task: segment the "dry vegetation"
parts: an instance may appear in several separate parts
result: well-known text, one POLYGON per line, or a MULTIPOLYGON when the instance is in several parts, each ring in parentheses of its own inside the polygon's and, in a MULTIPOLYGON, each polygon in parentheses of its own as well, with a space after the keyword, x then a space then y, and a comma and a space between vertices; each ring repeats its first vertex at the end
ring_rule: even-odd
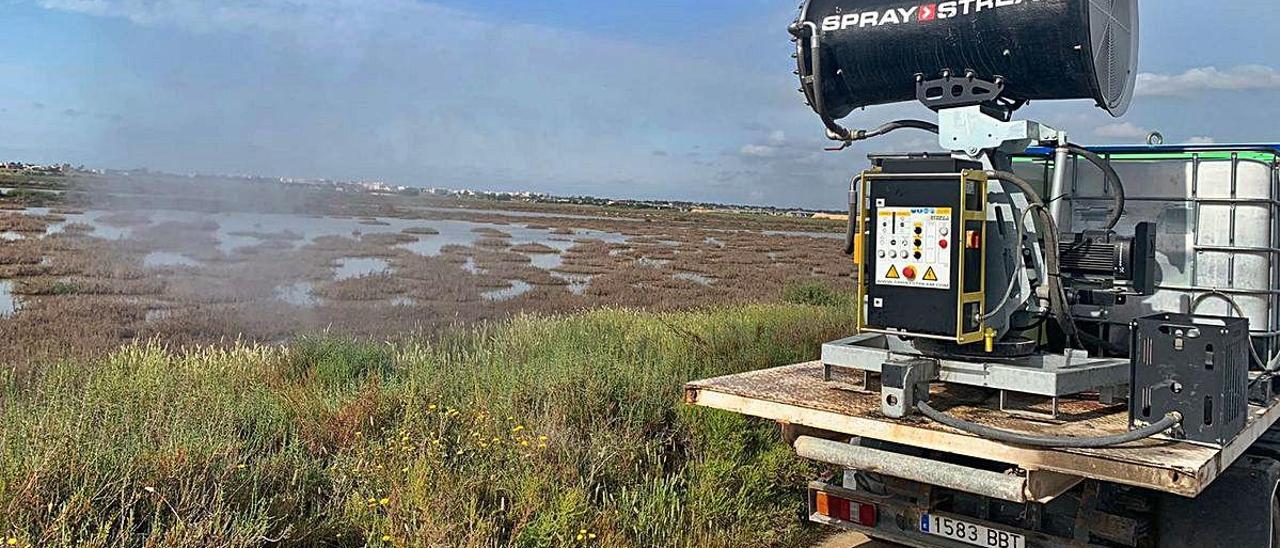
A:
POLYGON ((794 514, 803 493, 795 487, 815 472, 779 441, 772 425, 679 404, 685 380, 811 359, 821 342, 847 334, 851 320, 844 291, 849 269, 837 239, 763 234, 760 230, 838 229, 830 224, 758 217, 509 205, 554 215, 532 217, 482 207, 395 196, 341 195, 295 188, 224 186, 141 178, 83 182, 56 210, 22 210, 46 195, 0 203, 0 232, 20 235, 0 240, 0 274, 20 300, 20 310, 0 320, 0 460, 0 537, 18 546, 743 546, 793 546, 813 539, 794 514))
POLYGON ((182 345, 250 341, 275 342, 317 330, 376 338, 429 334, 448 326, 504 318, 520 312, 556 314, 611 305, 657 310, 679 310, 728 303, 775 299, 786 282, 811 279, 835 288, 846 285, 849 268, 837 239, 762 234, 759 229, 802 230, 817 226, 833 233, 839 226, 781 218, 564 207, 541 211, 538 217, 472 207, 444 208, 435 200, 397 196, 330 195, 270 187, 216 191, 207 185, 129 179, 85 182, 59 209, 34 214, 16 209, 0 210, 0 231, 20 234, 19 240, 0 240, 0 279, 11 280, 22 310, 0 321, 0 338, 12 342, 0 349, 0 359, 15 366, 76 355, 99 355, 131 340, 155 338, 182 345), (336 279, 335 267, 350 258, 376 258, 386 262, 386 270, 336 279), (305 225, 345 222, 348 228, 312 235, 305 225), (302 302, 281 297, 282 291, 305 283, 302 302), (251 221, 227 220, 220 212, 260 215, 251 221), (439 249, 429 256, 413 246, 439 249), (158 216, 150 208, 180 212, 158 216))

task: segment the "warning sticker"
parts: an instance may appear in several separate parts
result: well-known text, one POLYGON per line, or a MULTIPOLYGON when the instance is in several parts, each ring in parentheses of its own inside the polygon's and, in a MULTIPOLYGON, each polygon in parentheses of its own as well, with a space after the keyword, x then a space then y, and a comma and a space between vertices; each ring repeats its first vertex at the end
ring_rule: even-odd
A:
POLYGON ((878 204, 877 211, 873 217, 877 223, 875 245, 871 250, 876 284, 927 289, 947 290, 951 288, 952 265, 952 251, 956 250, 952 208, 918 207, 897 207, 878 204))

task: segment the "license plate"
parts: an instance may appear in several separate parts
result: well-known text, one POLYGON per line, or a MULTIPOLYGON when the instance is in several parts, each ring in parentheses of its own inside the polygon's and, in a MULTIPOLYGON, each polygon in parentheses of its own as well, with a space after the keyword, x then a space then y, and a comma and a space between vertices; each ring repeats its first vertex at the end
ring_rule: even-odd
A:
POLYGON ((920 528, 921 532, 929 535, 942 537, 976 546, 991 548, 1026 548, 1026 541, 1023 535, 1004 531, 940 515, 934 515, 926 514, 921 517, 920 528))

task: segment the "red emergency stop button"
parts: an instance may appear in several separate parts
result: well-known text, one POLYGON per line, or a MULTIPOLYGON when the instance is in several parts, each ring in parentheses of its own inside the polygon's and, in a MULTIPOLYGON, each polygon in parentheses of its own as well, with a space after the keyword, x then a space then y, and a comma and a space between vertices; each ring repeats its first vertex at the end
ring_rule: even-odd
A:
POLYGON ((939 241, 939 247, 942 249, 947 249, 949 245, 949 241, 944 239, 939 241))
POLYGON ((902 272, 904 277, 909 280, 915 280, 917 276, 917 272, 914 266, 906 266, 902 272))

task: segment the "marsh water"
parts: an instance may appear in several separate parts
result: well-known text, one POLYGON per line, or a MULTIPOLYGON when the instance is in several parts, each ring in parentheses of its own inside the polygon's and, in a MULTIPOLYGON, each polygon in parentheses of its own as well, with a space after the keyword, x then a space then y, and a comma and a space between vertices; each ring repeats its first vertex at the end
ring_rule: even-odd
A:
POLYGON ((0 280, 0 318, 11 316, 17 311, 18 305, 17 301, 13 294, 13 282, 6 280, 0 280))
MULTIPOLYGON (((416 239, 395 246, 425 257, 438 257, 447 246, 472 246, 497 231, 511 236, 502 238, 513 246, 535 244, 551 248, 551 252, 524 252, 534 267, 552 272, 562 265, 562 254, 581 240, 598 240, 610 243, 624 243, 629 238, 621 233, 579 228, 568 234, 526 224, 504 224, 448 219, 408 219, 392 217, 345 217, 276 213, 229 212, 205 213, 177 210, 126 211, 88 210, 83 212, 60 214, 64 219, 50 223, 45 229, 45 236, 67 232, 70 226, 92 237, 125 242, 133 240, 139 231, 165 223, 209 223, 216 226, 214 234, 217 250, 226 256, 268 241, 295 250, 324 237, 355 237, 372 234, 412 234, 416 239)), ((392 266, 384 259, 364 257, 341 258, 333 269, 333 279, 341 280, 389 272, 392 266)), ((141 261, 145 268, 198 268, 203 264, 189 254, 165 250, 149 252, 141 261)), ((314 306, 321 301, 312 294, 312 283, 300 282, 277 287, 276 299, 298 306, 314 306)), ((485 292, 484 298, 497 301, 512 299, 529 291, 532 286, 521 280, 511 279, 509 287, 485 292)), ((551 272, 554 276, 569 281, 569 291, 580 295, 589 284, 591 276, 551 272)), ((0 314, 11 314, 16 310, 10 281, 0 284, 0 314)), ((492 211, 506 215, 534 219, 553 216, 547 213, 492 211)), ((11 240, 40 236, 5 231, 0 238, 11 240)), ((23 211, 26 215, 45 216, 51 213, 48 208, 34 207, 23 211)), ((558 217, 580 219, 605 219, 586 215, 554 215, 558 217)), ((469 259, 464 268, 477 273, 474 262, 469 259)), ((477 211, 428 208, 434 211, 477 211)))

